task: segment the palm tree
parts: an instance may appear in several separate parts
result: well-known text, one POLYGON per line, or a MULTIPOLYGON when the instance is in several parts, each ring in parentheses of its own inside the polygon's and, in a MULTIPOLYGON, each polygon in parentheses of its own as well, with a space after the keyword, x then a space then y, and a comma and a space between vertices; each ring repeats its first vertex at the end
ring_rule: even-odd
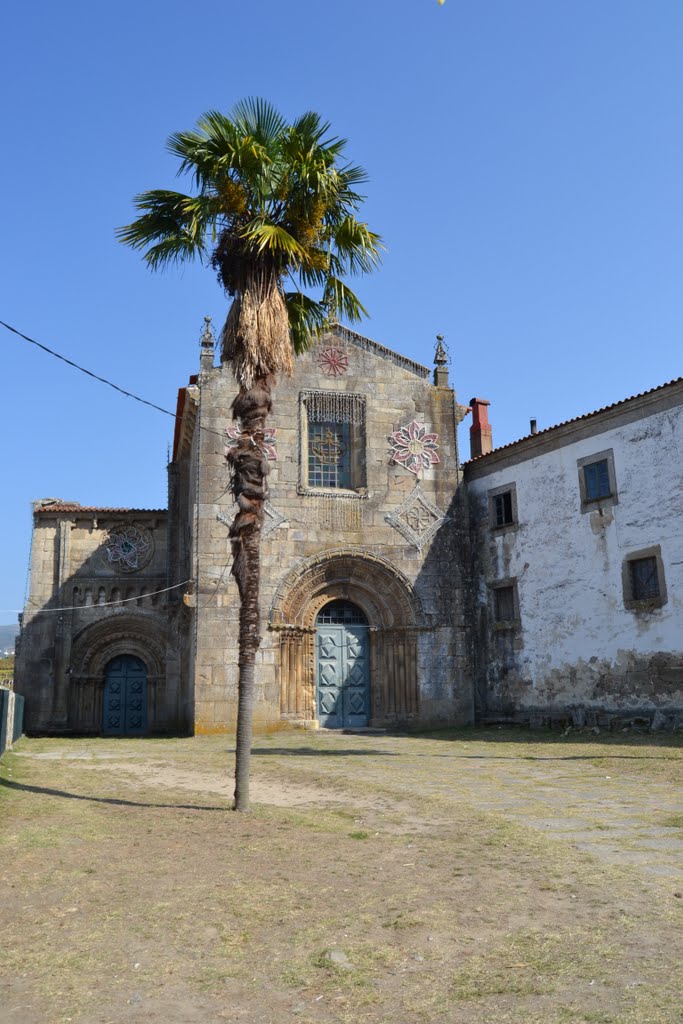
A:
POLYGON ((133 200, 140 216, 116 233, 120 241, 139 251, 152 271, 195 258, 211 266, 232 302, 221 334, 223 362, 230 362, 240 388, 231 409, 240 431, 238 442, 230 451, 231 485, 238 511, 230 530, 234 574, 240 595, 238 708, 235 780, 235 809, 249 808, 249 776, 256 653, 260 643, 259 584, 259 549, 269 465, 261 453, 276 375, 292 373, 294 355, 303 352, 328 324, 339 317, 357 322, 367 311, 342 278, 371 272, 380 262, 381 239, 356 217, 363 200, 355 188, 368 179, 362 168, 342 162, 346 141, 330 136, 330 125, 310 111, 289 125, 268 102, 252 98, 237 104, 228 116, 212 110, 200 118, 194 131, 174 133, 168 139, 168 150, 180 159, 179 174, 191 173, 194 189, 192 196, 168 190, 145 191, 133 200))

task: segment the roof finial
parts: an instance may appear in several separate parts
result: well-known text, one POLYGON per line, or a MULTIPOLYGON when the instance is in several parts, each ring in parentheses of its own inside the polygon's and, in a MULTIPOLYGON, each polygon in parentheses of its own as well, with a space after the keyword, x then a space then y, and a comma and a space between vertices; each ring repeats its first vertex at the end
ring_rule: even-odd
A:
POLYGON ((204 317, 204 328, 200 340, 200 368, 203 372, 213 369, 215 340, 211 325, 212 317, 208 315, 204 317))
POLYGON ((200 340, 200 344, 202 348, 207 347, 213 348, 215 345, 215 340, 211 324, 212 324, 212 317, 207 314, 204 318, 204 323, 205 325, 200 340))
POLYGON ((448 362, 448 357, 446 349, 444 345, 444 334, 436 334, 437 344, 434 359, 435 364, 438 366, 445 366, 448 362))

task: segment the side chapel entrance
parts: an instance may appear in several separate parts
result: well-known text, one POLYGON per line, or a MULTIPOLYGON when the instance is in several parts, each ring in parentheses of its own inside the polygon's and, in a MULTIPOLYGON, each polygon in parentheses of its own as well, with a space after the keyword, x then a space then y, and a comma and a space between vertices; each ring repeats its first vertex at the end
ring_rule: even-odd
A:
POLYGON ((147 726, 147 669, 140 659, 131 655, 122 655, 110 661, 106 667, 103 703, 103 717, 102 730, 104 735, 113 736, 140 736, 145 734, 147 726))
POLYGON ((360 608, 348 601, 336 600, 324 606, 318 614, 316 621, 316 655, 317 715, 320 726, 324 728, 362 728, 367 726, 370 718, 370 668, 367 618, 360 608))

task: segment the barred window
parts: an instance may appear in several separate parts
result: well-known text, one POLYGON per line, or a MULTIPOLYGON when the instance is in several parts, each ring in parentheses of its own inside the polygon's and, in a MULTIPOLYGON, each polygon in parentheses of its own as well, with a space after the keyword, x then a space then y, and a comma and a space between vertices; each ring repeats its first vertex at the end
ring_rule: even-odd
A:
POLYGON ((624 559, 622 566, 622 577, 625 607, 634 612, 649 613, 667 603, 667 591, 661 549, 659 544, 651 547, 632 552, 624 559))
POLYGON ((308 483, 310 487, 321 488, 351 488, 351 432, 349 423, 336 423, 332 421, 317 422, 308 422, 308 483))
POLYGON ((629 569, 631 577, 631 591, 633 600, 651 600, 660 598, 660 591, 656 557, 651 556, 645 558, 633 559, 629 561, 629 569))
POLYGON ((346 392, 309 391, 301 393, 301 423, 302 453, 300 483, 303 487, 315 490, 334 490, 359 491, 365 488, 365 396, 346 392))
POLYGON ((494 591, 494 612, 496 622, 503 622, 515 620, 514 586, 497 587, 494 591))

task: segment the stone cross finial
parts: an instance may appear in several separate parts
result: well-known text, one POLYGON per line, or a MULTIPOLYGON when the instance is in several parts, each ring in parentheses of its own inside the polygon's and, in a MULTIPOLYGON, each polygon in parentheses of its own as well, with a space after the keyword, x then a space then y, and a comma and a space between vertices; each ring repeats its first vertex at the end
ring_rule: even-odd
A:
POLYGON ((434 359, 435 366, 434 375, 434 384, 438 387, 448 387, 449 383, 447 363, 448 363, 448 357, 444 343, 444 337, 441 333, 436 336, 437 344, 434 359))
POLYGON ((200 340, 200 365, 202 370, 209 369, 213 367, 215 341, 211 324, 212 322, 212 317, 208 315, 204 317, 204 328, 200 340))
POLYGON ((213 349, 215 341, 211 324, 212 324, 212 317, 208 315, 204 317, 205 326, 200 339, 200 345, 204 348, 209 346, 213 349))

